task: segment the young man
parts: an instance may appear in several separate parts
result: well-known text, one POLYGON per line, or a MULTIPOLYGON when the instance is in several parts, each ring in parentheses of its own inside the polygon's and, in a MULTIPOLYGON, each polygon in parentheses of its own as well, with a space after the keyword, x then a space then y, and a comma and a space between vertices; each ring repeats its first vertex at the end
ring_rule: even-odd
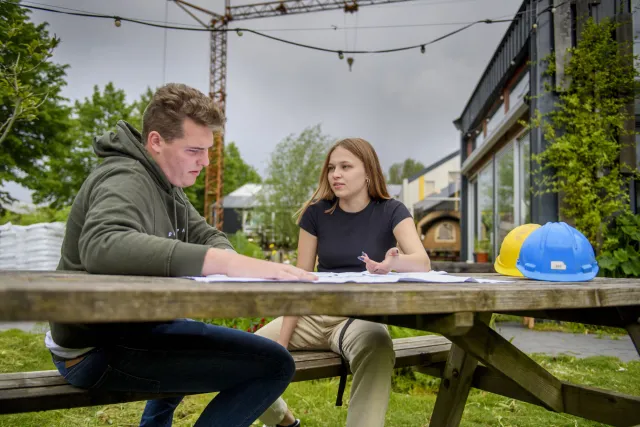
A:
MULTIPOLYGON (((189 202, 182 189, 194 184, 198 175, 208 164, 208 151, 213 143, 213 133, 222 130, 224 118, 211 99, 195 89, 179 84, 168 84, 156 91, 144 114, 142 134, 125 122, 118 121, 117 130, 94 140, 94 151, 105 160, 87 177, 74 201, 68 220, 58 270, 71 270, 99 274, 166 276, 220 275, 301 280, 314 280, 316 276, 295 267, 247 258, 236 253, 223 233, 208 225, 189 202)), ((72 384, 79 387, 98 390, 177 393, 221 392, 208 404, 195 426, 249 426, 287 387, 295 371, 294 362, 285 348, 270 340, 244 332, 188 320, 177 320, 172 322, 87 324, 67 324, 51 323, 51 332, 46 335, 45 342, 60 373, 72 384)), ((148 401, 140 426, 169 426, 179 398, 148 401)))

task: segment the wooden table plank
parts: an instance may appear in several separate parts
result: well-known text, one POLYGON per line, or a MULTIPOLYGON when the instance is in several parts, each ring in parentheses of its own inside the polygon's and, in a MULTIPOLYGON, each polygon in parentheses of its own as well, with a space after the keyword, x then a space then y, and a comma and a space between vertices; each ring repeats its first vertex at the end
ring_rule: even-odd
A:
MULTIPOLYGON (((472 283, 438 284, 399 283, 389 284, 324 284, 295 282, 201 283, 186 279, 136 276, 111 276, 53 272, 0 272, 0 321, 108 322, 165 320, 183 317, 197 318, 327 314, 332 315, 428 314, 464 312, 484 312, 640 305, 640 279, 611 279, 597 278, 590 282, 574 283, 554 283, 519 280, 506 284, 482 284, 472 283)), ((481 275, 485 277, 509 279, 499 275, 481 275)))

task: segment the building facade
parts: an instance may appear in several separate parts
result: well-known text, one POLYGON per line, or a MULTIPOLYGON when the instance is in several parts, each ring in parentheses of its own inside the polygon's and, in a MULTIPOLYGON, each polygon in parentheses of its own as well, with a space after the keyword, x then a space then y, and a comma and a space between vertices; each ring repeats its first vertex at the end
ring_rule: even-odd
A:
POLYGON ((447 187, 452 183, 459 182, 460 164, 460 151, 456 151, 431 164, 410 178, 404 178, 402 185, 399 200, 403 202, 410 212, 414 215, 414 206, 428 196, 438 192, 447 187))
MULTIPOLYGON (((560 81, 563 71, 564 57, 563 52, 575 45, 580 36, 580 22, 576 17, 588 15, 599 21, 607 17, 617 19, 624 24, 616 31, 617 40, 631 40, 636 32, 637 19, 632 19, 632 10, 636 13, 639 7, 628 0, 573 0, 524 0, 497 48, 461 115, 454 123, 461 136, 461 260, 473 261, 475 246, 488 245, 490 261, 494 259, 506 234, 516 226, 527 223, 542 224, 559 219, 559 204, 557 194, 538 194, 531 176, 532 155, 543 152, 547 144, 541 129, 526 130, 520 122, 528 122, 535 111, 547 113, 553 110, 558 96, 545 90, 545 83, 553 84, 552 78, 544 74, 547 65, 541 59, 556 51, 556 81, 560 81)), ((622 151, 620 161, 638 167, 640 145, 637 141, 634 148, 622 151)), ((630 190, 633 211, 637 212, 639 192, 637 183, 632 183, 630 190)), ((639 125, 640 106, 636 106, 636 129, 639 125)))

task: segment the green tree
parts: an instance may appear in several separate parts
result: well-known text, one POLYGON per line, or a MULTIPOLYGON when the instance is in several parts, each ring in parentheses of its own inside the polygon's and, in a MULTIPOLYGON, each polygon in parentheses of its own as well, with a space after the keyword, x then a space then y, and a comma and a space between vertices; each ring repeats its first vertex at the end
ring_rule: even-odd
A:
MULTIPOLYGON (((243 160, 235 142, 230 142, 225 144, 224 155, 223 188, 223 195, 227 195, 243 185, 247 183, 261 183, 262 179, 254 167, 248 164, 243 160)), ((185 188, 185 192, 191 202, 198 211, 202 214, 204 213, 204 193, 205 173, 204 169, 192 187, 185 188)))
MULTIPOLYGON (((30 187, 37 180, 25 180, 25 178, 38 175, 43 162, 49 157, 59 156, 68 148, 69 108, 63 105, 64 98, 60 95, 61 89, 66 83, 64 79, 66 66, 55 64, 50 60, 53 50, 59 45, 59 39, 49 35, 46 23, 35 25, 29 19, 27 11, 19 6, 16 0, 0 2, 0 88, 0 186, 6 181, 14 181, 30 187)), ((10 202, 14 200, 5 192, 0 192, 0 202, 10 202)))
POLYGON ((148 87, 147 87, 146 91, 141 95, 139 99, 133 102, 132 107, 129 118, 129 123, 141 132, 142 132, 142 118, 145 110, 147 106, 151 101, 152 98, 155 91, 148 87))
POLYGON ((296 212, 312 194, 318 183, 318 178, 332 137, 322 133, 320 124, 305 129, 298 136, 291 135, 280 142, 272 153, 268 167, 264 190, 259 194, 260 206, 256 212, 261 216, 265 228, 269 234, 265 237, 274 243, 286 247, 296 247, 298 238, 298 228, 293 216, 296 212))
MULTIPOLYGON (((539 166, 535 179, 545 192, 558 192, 563 194, 562 216, 574 222, 576 228, 585 234, 597 252, 617 244, 617 239, 604 239, 608 229, 616 215, 630 211, 628 187, 631 178, 639 176, 637 170, 630 170, 618 161, 622 147, 621 138, 630 134, 625 128, 625 123, 634 118, 626 111, 626 106, 634 101, 635 79, 639 72, 633 67, 634 59, 631 47, 620 46, 612 36, 618 24, 606 19, 597 24, 591 18, 586 21, 577 47, 568 50, 565 68, 565 82, 553 89, 559 93, 559 101, 555 110, 548 115, 543 116, 537 111, 531 125, 541 127, 549 144, 543 153, 534 157, 539 166), (542 176, 537 173, 549 170, 549 176, 542 176)), ((555 73, 555 57, 550 57, 548 73, 555 73)))
POLYGON ((59 222, 66 222, 70 211, 70 207, 66 207, 60 210, 47 207, 41 207, 31 212, 25 213, 17 213, 6 210, 0 217, 0 225, 10 222, 14 225, 20 225, 22 226, 40 223, 59 222))
POLYGON ((29 187, 34 189, 33 200, 37 203, 47 202, 53 207, 57 208, 71 204, 75 195, 88 175, 100 162, 93 149, 93 140, 107 132, 114 130, 117 122, 121 120, 129 121, 136 105, 127 105, 125 91, 116 88, 111 82, 105 86, 103 91, 96 85, 91 96, 79 101, 75 101, 69 134, 73 144, 63 155, 50 157, 44 169, 45 173, 25 179, 30 183, 29 187))
POLYGON ((425 166, 420 162, 410 158, 408 158, 403 162, 399 163, 395 163, 390 166, 388 174, 388 184, 402 184, 403 178, 408 178, 423 170, 425 166))
POLYGON ((223 193, 226 195, 232 192, 246 183, 261 183, 262 179, 254 167, 244 162, 236 145, 233 141, 225 145, 224 169, 223 184, 223 193))

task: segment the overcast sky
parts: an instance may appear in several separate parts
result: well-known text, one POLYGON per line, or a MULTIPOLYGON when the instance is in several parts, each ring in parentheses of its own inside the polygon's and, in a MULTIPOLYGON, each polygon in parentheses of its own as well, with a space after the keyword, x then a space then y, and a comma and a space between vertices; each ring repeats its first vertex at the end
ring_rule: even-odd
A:
MULTIPOLYGON (((387 54, 356 55, 353 70, 349 72, 346 60, 340 61, 335 54, 309 50, 272 41, 247 33, 240 37, 233 33, 228 34, 226 141, 235 141, 244 159, 264 175, 271 151, 285 136, 301 132, 305 127, 320 123, 324 132, 336 139, 351 136, 364 138, 374 144, 386 172, 392 163, 411 157, 427 165, 459 148, 459 135, 452 123, 461 113, 508 25, 502 24, 480 24, 426 48, 425 55, 418 50, 387 54)), ((129 101, 135 100, 149 86, 153 88, 167 82, 182 82, 209 93, 210 39, 208 33, 158 29, 125 22, 118 28, 110 21, 34 11, 31 16, 35 22, 49 22, 50 31, 62 39, 54 54, 54 61, 69 65, 63 95, 72 100, 89 97, 95 84, 102 87, 110 81, 126 92, 129 101)), ((424 43, 460 27, 459 23, 513 15, 521 4, 520 0, 419 0, 398 4, 361 7, 357 14, 346 14, 339 10, 235 22, 231 25, 265 31, 271 35, 302 43, 335 49, 384 49, 424 43), (391 26, 405 26, 392 28, 321 30, 317 28, 391 26), (458 23, 454 25, 423 26, 442 23, 458 23)), ((193 25, 198 23, 173 3, 161 0, 36 0, 40 5, 45 4, 111 15, 162 21, 173 23, 193 25)), ((225 9, 223 0, 190 0, 195 4, 220 13, 225 9)), ((26 192, 16 191, 15 196, 25 200, 26 192)))

